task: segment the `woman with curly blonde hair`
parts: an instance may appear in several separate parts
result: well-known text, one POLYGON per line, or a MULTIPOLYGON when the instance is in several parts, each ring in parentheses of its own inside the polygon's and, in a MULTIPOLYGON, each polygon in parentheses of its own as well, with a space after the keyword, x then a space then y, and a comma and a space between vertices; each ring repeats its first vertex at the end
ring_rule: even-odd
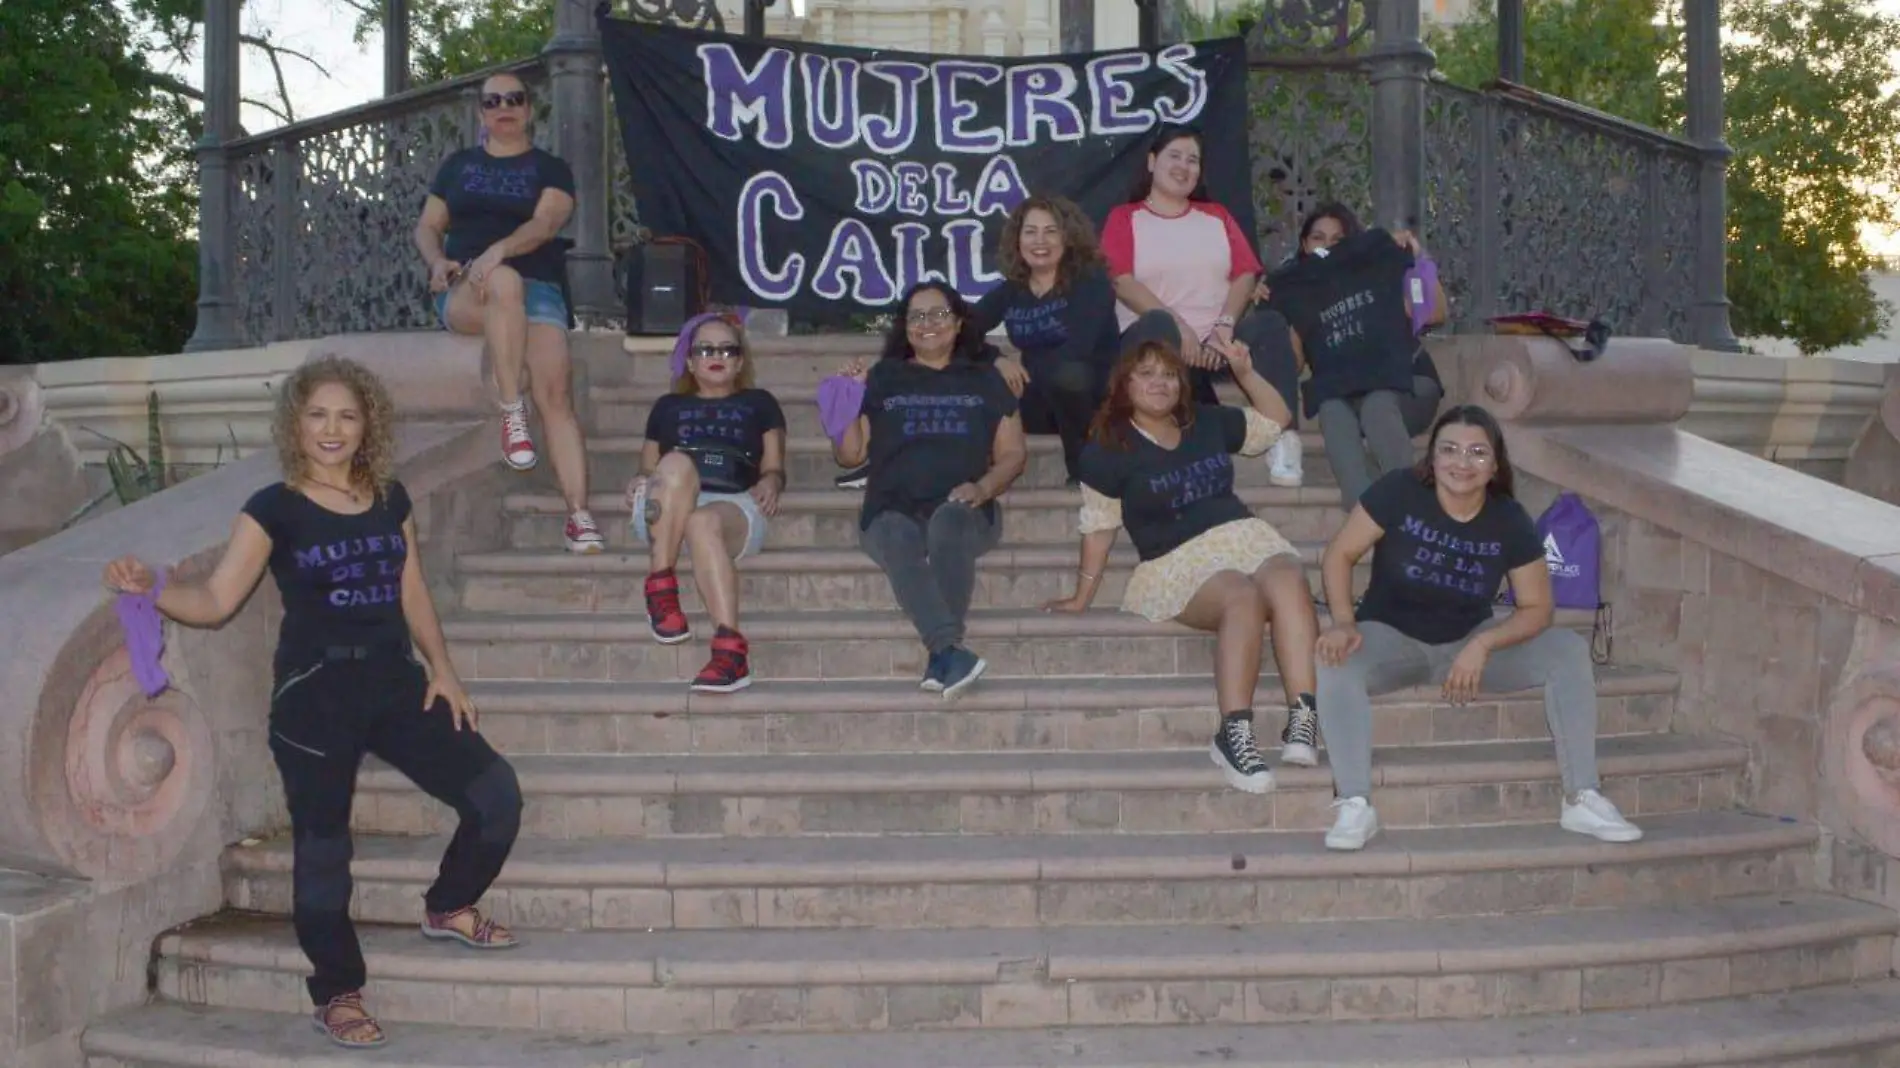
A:
POLYGON ((1015 207, 1002 228, 996 259, 1005 280, 982 297, 974 308, 975 327, 983 334, 1003 324, 1021 360, 1001 359, 997 365, 1014 393, 1025 400, 1024 424, 1051 426, 1061 439, 1068 480, 1073 486, 1079 479, 1078 458, 1120 344, 1114 315, 1115 297, 1089 220, 1075 204, 1061 197, 1032 196, 1015 207))
POLYGON ((474 907, 498 875, 517 836, 522 802, 515 772, 476 732, 476 711, 456 673, 421 569, 410 497, 394 475, 393 406, 383 383, 354 361, 327 356, 302 366, 280 386, 273 427, 284 479, 256 492, 244 505, 219 564, 203 582, 169 582, 133 556, 111 562, 104 573, 109 589, 152 598, 158 611, 185 625, 214 628, 233 616, 268 568, 280 589, 284 611, 274 662, 268 741, 282 778, 293 831, 293 925, 314 973, 307 981, 317 1030, 345 1048, 381 1046, 386 1036, 361 999, 366 964, 347 909, 352 896, 350 810, 358 766, 365 752, 375 754, 461 816, 434 885, 426 892, 421 934, 478 949, 512 948, 514 936, 474 907))

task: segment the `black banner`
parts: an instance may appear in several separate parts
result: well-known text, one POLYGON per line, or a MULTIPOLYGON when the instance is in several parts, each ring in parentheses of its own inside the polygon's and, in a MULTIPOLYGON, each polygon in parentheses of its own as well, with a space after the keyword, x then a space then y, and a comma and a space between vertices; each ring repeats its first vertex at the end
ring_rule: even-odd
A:
POLYGON ((713 300, 738 305, 787 308, 804 317, 833 320, 854 310, 881 310, 917 280, 943 278, 972 300, 995 284, 993 252, 1002 219, 1030 193, 1068 196, 1099 224, 1144 171, 1146 150, 1160 124, 1189 122, 1203 130, 1206 187, 1252 233, 1245 50, 1239 38, 1139 50, 1022 58, 921 55, 712 34, 602 17, 603 43, 642 224, 656 236, 691 237, 709 254, 713 300))

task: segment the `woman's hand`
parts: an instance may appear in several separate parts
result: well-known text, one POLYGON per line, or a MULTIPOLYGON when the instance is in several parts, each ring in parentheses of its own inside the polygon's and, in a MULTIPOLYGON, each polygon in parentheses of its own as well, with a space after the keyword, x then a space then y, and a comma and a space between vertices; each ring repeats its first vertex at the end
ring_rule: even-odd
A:
POLYGON ((1363 646, 1363 637, 1355 624, 1329 626, 1319 638, 1316 647, 1317 656, 1321 663, 1336 667, 1342 665, 1363 646))
POLYGON ((1069 597, 1052 600, 1043 605, 1043 610, 1047 612, 1059 612, 1078 613, 1086 611, 1089 607, 1088 601, 1079 593, 1069 597))
POLYGON ((148 595, 155 588, 157 580, 156 573, 136 557, 126 556, 108 563, 104 571, 104 583, 107 588, 119 593, 138 595, 148 595))
POLYGON ((988 498, 978 483, 973 481, 961 484, 953 488, 948 495, 948 500, 972 507, 978 507, 987 502, 988 498))
POLYGON ((1392 238, 1400 248, 1412 254, 1415 258, 1425 256, 1425 251, 1416 234, 1408 229, 1399 229, 1391 232, 1392 238))
POLYGON ((452 669, 443 669, 434 672, 426 692, 423 707, 424 711, 431 710, 438 699, 448 703, 455 727, 458 731, 464 729, 474 731, 478 729, 478 719, 476 707, 465 691, 460 679, 452 669))
POLYGON ((1029 374, 1020 359, 1008 357, 1002 357, 996 360, 995 366, 1013 395, 1020 399, 1031 379, 1029 374))
POLYGON ((1240 381, 1248 373, 1252 370, 1251 354, 1247 344, 1237 339, 1228 341, 1219 347, 1219 352, 1224 358, 1236 382, 1240 381))
POLYGON ((1177 312, 1174 316, 1181 340, 1181 357, 1190 366, 1199 367, 1204 366, 1201 340, 1190 325, 1177 312))
POLYGON ((430 291, 437 294, 445 292, 453 285, 462 271, 461 265, 450 259, 441 258, 430 267, 429 286, 430 291))
POLYGON ((1453 705, 1463 705, 1475 700, 1480 691, 1483 673, 1488 660, 1489 650, 1482 641, 1473 641, 1465 646, 1451 664, 1443 689, 1443 697, 1453 705))
POLYGON ((779 500, 784 484, 784 475, 775 471, 762 474, 758 482, 753 485, 749 491, 763 514, 769 518, 777 518, 780 507, 779 500))
POLYGON ((1271 290, 1264 278, 1258 282, 1250 299, 1251 303, 1268 303, 1271 298, 1271 290))
POLYGON ((467 268, 468 276, 481 294, 486 298, 488 276, 495 269, 505 263, 506 253, 501 244, 497 243, 483 252, 481 256, 470 263, 467 268))
POLYGON ((841 366, 837 374, 842 377, 850 378, 863 383, 868 376, 868 363, 864 358, 858 357, 850 360, 841 366))

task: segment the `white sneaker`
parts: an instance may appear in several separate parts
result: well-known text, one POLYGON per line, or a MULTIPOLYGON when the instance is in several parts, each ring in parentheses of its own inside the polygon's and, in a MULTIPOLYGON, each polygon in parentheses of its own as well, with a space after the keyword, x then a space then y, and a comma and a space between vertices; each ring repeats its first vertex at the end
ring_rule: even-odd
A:
POLYGON ((1343 851, 1355 851, 1364 847, 1379 831, 1379 824, 1376 812, 1363 796, 1336 800, 1331 804, 1338 812, 1334 825, 1326 834, 1324 842, 1327 849, 1343 851))
POLYGON ((1643 837, 1642 830, 1625 819, 1614 804, 1594 789, 1580 791, 1574 804, 1568 801, 1563 804, 1559 825, 1564 830, 1591 836, 1603 841, 1623 843, 1636 841, 1643 837))
POLYGON ((1298 432, 1287 430, 1277 439, 1269 451, 1270 483, 1276 486, 1292 488, 1301 486, 1303 482, 1302 455, 1302 443, 1298 432))

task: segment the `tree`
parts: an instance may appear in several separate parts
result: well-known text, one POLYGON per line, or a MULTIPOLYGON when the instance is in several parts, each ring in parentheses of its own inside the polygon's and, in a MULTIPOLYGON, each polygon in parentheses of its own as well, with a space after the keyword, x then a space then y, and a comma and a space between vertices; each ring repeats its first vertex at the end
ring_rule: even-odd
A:
MULTIPOLYGON (((410 7, 411 31, 411 74, 418 85, 468 74, 507 61, 527 59, 539 54, 553 34, 553 0, 412 0, 410 7)), ((384 9, 377 0, 341 0, 357 10, 356 42, 361 45, 382 30, 384 9)))
MULTIPOLYGON (((1860 238, 1860 223, 1893 224, 1895 208, 1875 191, 1882 185, 1900 186, 1900 96, 1891 87, 1896 76, 1893 57, 1900 49, 1900 18, 1884 15, 1866 0, 1732 0, 1724 5, 1725 139, 1735 152, 1728 171, 1728 285, 1734 329, 1741 336, 1787 337, 1809 354, 1864 339, 1883 330, 1892 312, 1876 299, 1865 276, 1877 264, 1860 238)), ((1679 14, 1670 0, 1526 0, 1525 79, 1533 87, 1655 128, 1681 130, 1683 51, 1679 14)), ((1470 21, 1430 36, 1442 72, 1454 82, 1477 87, 1496 76, 1495 0, 1470 21)))
POLYGON ((134 42, 130 25, 117 7, 57 0, 7 0, 0 4, 0 99, 17 102, 0 119, 0 319, 0 362, 13 363, 179 351, 191 330, 196 292, 196 248, 189 236, 196 202, 189 153, 191 123, 184 110, 154 90, 154 74, 134 42))

